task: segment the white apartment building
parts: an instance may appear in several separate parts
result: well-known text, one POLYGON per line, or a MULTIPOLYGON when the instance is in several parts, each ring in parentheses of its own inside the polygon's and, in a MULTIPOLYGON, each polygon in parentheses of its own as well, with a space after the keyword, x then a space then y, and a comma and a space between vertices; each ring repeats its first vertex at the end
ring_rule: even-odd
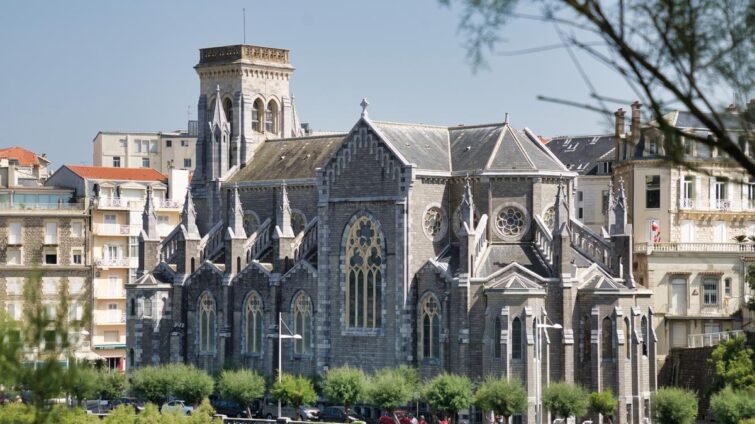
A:
POLYGON ((181 169, 193 171, 196 165, 196 121, 189 121, 189 131, 159 132, 118 132, 102 131, 97 134, 93 140, 93 166, 123 168, 152 168, 166 175, 172 169, 181 169))
MULTIPOLYGON (((635 244, 633 265, 635 280, 653 290, 659 360, 664 360, 669 349, 713 344, 752 324, 750 314, 743 306, 750 291, 745 279, 748 266, 755 262, 755 239, 747 239, 755 234, 755 185, 750 176, 732 160, 704 145, 684 139, 685 157, 697 167, 696 172, 664 160, 664 135, 651 124, 640 129, 640 104, 633 104, 631 132, 624 135, 624 117, 622 109, 617 112, 617 160, 614 164, 614 179, 622 179, 627 188, 629 220, 632 224, 635 244)), ((670 123, 688 133, 706 134, 705 130, 688 112, 674 111, 666 117, 670 123)), ((737 116, 731 115, 726 121, 735 137, 747 137, 737 116)))
POLYGON ((156 209, 159 235, 163 238, 177 225, 188 181, 188 170, 171 170, 170 178, 150 168, 137 169, 64 165, 49 178, 48 183, 72 188, 77 197, 88 199, 91 207, 91 229, 90 252, 94 269, 92 287, 92 345, 95 352, 104 358, 111 369, 125 371, 125 312, 125 284, 135 281, 138 264, 138 240, 142 227, 144 206, 147 193, 151 193, 156 209))

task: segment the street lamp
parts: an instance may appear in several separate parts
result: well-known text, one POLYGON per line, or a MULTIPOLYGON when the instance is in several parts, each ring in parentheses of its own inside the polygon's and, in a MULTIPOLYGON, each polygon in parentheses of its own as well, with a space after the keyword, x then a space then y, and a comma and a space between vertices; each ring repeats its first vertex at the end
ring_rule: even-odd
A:
MULTIPOLYGON (((279 312, 278 317, 278 334, 271 334, 267 337, 273 338, 277 337, 278 341, 278 382, 280 383, 282 379, 282 339, 291 339, 298 340, 302 339, 302 336, 298 334, 294 334, 282 319, 282 313, 279 312), (288 334, 282 334, 282 327, 285 326, 288 334)), ((282 413, 281 403, 278 399, 278 412, 277 417, 280 418, 282 413)))
MULTIPOLYGON (((537 332, 536 343, 536 406, 535 404, 536 412, 536 424, 542 424, 542 407, 541 403, 542 391, 542 368, 541 364, 542 356, 542 332, 550 328, 559 330, 563 328, 561 324, 556 324, 536 323, 537 332)), ((546 315, 545 317, 546 321, 548 319, 546 315)))

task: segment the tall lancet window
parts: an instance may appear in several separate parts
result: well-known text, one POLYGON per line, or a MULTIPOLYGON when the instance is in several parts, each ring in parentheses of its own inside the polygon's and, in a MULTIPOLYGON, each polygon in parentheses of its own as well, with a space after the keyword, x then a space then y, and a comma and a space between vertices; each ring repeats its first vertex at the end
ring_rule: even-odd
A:
POLYGON ((265 113, 265 132, 277 133, 278 109, 277 104, 273 100, 269 100, 265 113))
POLYGON ((494 358, 501 358, 501 352, 502 354, 501 347, 501 322, 500 317, 496 317, 494 324, 493 336, 494 358))
POLYGON ((344 246, 346 287, 345 322, 347 328, 376 328, 381 326, 381 302, 383 253, 382 248, 382 235, 377 223, 367 216, 358 216, 347 230, 347 235, 344 246))
POLYGON ((613 359, 613 339, 612 328, 613 328, 611 319, 609 317, 605 317, 602 322, 602 355, 603 359, 613 359))
POLYGON ((421 341, 420 358, 424 359, 439 358, 440 352, 440 333, 441 309, 437 298, 432 294, 427 294, 421 303, 421 332, 420 343, 421 341))
POLYGON ((520 318, 516 317, 512 322, 511 332, 512 336, 512 359, 522 359, 523 339, 522 323, 520 318))
POLYGON ((262 132, 262 120, 264 113, 264 108, 263 103, 261 99, 256 99, 253 105, 252 114, 252 127, 255 131, 262 132))
POLYGON ((247 353, 258 354, 262 353, 263 321, 263 303, 261 297, 255 292, 251 292, 247 297, 245 304, 245 323, 244 321, 245 338, 244 351, 247 353))
POLYGON ((215 351, 216 323, 216 307, 214 299, 210 293, 206 292, 200 296, 199 303, 199 318, 198 322, 199 328, 199 353, 210 353, 215 351))
POLYGON ((294 353, 299 354, 306 354, 311 352, 312 332, 312 303, 310 297, 303 292, 299 292, 296 296, 293 302, 293 320, 294 326, 293 330, 295 334, 301 335, 301 339, 294 339, 294 353))
POLYGON ((226 98, 223 103, 223 108, 225 113, 226 119, 228 122, 230 127, 231 135, 233 134, 233 104, 231 99, 230 98, 226 98))

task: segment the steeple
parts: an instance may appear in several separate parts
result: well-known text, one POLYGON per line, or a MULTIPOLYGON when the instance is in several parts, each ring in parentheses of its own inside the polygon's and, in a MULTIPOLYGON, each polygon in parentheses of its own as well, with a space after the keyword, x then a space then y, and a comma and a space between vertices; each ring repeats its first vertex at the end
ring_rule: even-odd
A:
POLYGON ((606 202, 606 210, 602 212, 604 212, 606 218, 605 228, 610 232, 615 224, 615 217, 613 214, 615 199, 614 195, 614 191, 613 180, 609 178, 608 186, 608 190, 606 202))
POLYGON ((142 216, 143 231, 144 231, 147 239, 159 239, 157 231, 157 220, 154 202, 153 201, 153 191, 151 186, 147 186, 146 200, 142 216))
POLYGON ((627 221, 627 208, 623 177, 620 177, 618 183, 618 193, 614 203, 612 212, 614 224, 609 230, 611 235, 618 234, 624 234, 627 221))
POLYGON ((286 183, 284 182, 280 189, 279 203, 276 210, 276 224, 280 229, 282 237, 292 237, 295 235, 291 225, 291 211, 287 191, 286 183))
POLYGON ((243 211, 238 192, 238 185, 235 184, 228 203, 228 227, 233 233, 235 238, 247 238, 243 225, 243 211))
POLYGON ((564 182, 560 181, 559 183, 554 205, 554 224, 553 233, 555 234, 561 231, 562 224, 566 224, 568 228, 569 215, 567 199, 564 187, 564 182))
POLYGON ((216 91, 215 104, 213 114, 213 118, 210 125, 214 128, 215 127, 223 128, 228 123, 222 104, 222 100, 220 94, 220 85, 216 85, 216 91))
POLYGON ((194 207, 193 200, 191 194, 191 190, 187 188, 185 199, 181 216, 181 223, 184 227, 189 235, 199 236, 199 231, 196 224, 196 212, 194 207))
POLYGON ((474 232, 474 205, 472 192, 469 181, 470 181, 468 175, 465 179, 464 191, 462 200, 459 208, 460 212, 460 231, 462 234, 466 234, 464 223, 466 223, 470 230, 474 232))

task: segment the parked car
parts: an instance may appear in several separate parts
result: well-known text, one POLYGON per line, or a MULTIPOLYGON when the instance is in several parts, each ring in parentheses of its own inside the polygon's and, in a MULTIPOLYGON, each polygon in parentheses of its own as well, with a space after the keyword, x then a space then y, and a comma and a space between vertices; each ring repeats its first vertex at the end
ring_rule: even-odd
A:
POLYGON ((161 409, 161 413, 167 413, 169 412, 182 414, 187 415, 191 415, 194 409, 192 406, 188 405, 182 400, 173 400, 163 404, 161 409))
POLYGON ((343 406, 330 406, 325 408, 320 412, 319 417, 321 421, 326 422, 345 423, 349 423, 355 421, 367 421, 364 417, 351 411, 347 414, 343 406))
POLYGON ((355 405, 350 409, 355 413, 365 418, 365 421, 369 424, 377 424, 382 412, 381 408, 369 405, 355 405))
MULTIPOLYGON (((278 401, 270 395, 254 401, 253 412, 255 418, 270 419, 276 419, 278 414, 278 401)), ((302 405, 299 410, 300 420, 307 421, 315 421, 319 420, 320 409, 307 405, 302 405)), ((296 409, 291 406, 282 405, 281 410, 281 416, 296 419, 296 409)))
POLYGON ((144 410, 144 403, 136 398, 128 397, 121 397, 114 400, 110 402, 111 409, 114 409, 121 405, 129 405, 133 407, 135 412, 138 413, 144 410))
POLYGON ((219 399, 215 397, 211 397, 210 402, 212 406, 218 414, 224 415, 228 417, 243 418, 253 418, 248 416, 247 410, 246 406, 242 405, 237 402, 233 400, 223 399, 219 399))

